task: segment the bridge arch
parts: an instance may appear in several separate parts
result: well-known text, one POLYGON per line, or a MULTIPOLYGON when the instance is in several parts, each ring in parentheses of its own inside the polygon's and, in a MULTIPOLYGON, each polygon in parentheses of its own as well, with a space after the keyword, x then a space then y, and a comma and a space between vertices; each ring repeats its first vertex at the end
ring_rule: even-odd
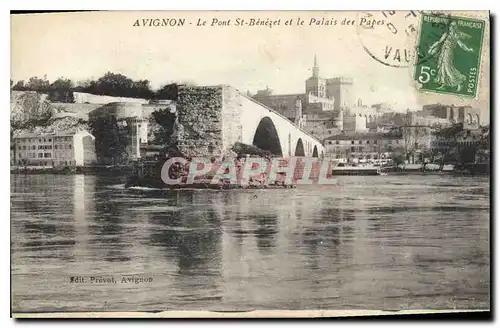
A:
POLYGON ((466 123, 471 124, 473 123, 473 119, 471 113, 469 113, 468 112, 467 117, 466 123))
POLYGON ((304 146, 303 142, 301 138, 299 138, 296 145, 295 149, 294 156, 305 156, 305 153, 304 146))
POLYGON ((476 121, 478 126, 480 126, 480 118, 478 114, 475 114, 475 121, 476 121))
POLYGON ((266 116, 261 119, 256 129, 253 140, 252 144, 257 147, 263 150, 268 150, 274 155, 281 156, 283 155, 279 137, 274 123, 270 118, 266 116))
POLYGON ((312 157, 318 157, 318 150, 316 145, 315 145, 313 150, 312 157))

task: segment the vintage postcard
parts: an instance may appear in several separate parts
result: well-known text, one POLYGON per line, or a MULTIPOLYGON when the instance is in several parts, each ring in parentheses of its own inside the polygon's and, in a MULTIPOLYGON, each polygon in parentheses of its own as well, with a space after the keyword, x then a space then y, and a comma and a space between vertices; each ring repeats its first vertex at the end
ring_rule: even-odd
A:
POLYGON ((74 317, 239 317, 321 317, 490 311, 490 19, 488 11, 384 11, 137 11, 11 14, 11 127, 10 131, 11 249, 11 313, 16 318, 74 317))

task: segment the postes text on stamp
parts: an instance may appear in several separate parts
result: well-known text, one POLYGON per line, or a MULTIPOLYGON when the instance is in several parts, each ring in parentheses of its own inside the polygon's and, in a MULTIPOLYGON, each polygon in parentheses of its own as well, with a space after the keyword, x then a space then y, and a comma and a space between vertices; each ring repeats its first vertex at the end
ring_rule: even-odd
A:
POLYGON ((478 87, 483 36, 485 25, 483 21, 467 18, 433 14, 422 14, 420 32, 418 40, 418 59, 415 66, 414 78, 421 86, 420 90, 439 93, 452 94, 469 97, 475 97, 478 87))

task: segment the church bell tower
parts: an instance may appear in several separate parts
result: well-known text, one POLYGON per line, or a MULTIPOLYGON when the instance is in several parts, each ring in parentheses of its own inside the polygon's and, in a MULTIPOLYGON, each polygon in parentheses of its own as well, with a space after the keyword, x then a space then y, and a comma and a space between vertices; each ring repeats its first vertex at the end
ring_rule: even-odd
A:
POLYGON ((306 81, 306 94, 311 94, 317 97, 324 98, 326 97, 325 79, 320 78, 319 73, 319 67, 317 59, 317 57, 315 54, 314 58, 314 62, 312 70, 312 76, 308 79, 306 81))
POLYGON ((319 78, 319 67, 317 63, 317 57, 318 56, 314 55, 314 64, 312 69, 313 75, 314 76, 312 77, 319 78))

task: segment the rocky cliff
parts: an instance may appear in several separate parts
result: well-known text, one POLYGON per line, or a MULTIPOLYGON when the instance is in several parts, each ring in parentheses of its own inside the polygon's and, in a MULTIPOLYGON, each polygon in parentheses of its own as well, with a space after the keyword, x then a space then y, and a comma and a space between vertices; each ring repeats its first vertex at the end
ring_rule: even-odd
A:
POLYGON ((85 121, 74 113, 66 112, 64 109, 53 106, 50 102, 46 101, 44 95, 36 92, 30 92, 12 91, 11 96, 11 111, 10 115, 11 123, 11 131, 14 136, 25 133, 51 133, 72 132, 81 129, 86 129, 87 125, 85 121))

